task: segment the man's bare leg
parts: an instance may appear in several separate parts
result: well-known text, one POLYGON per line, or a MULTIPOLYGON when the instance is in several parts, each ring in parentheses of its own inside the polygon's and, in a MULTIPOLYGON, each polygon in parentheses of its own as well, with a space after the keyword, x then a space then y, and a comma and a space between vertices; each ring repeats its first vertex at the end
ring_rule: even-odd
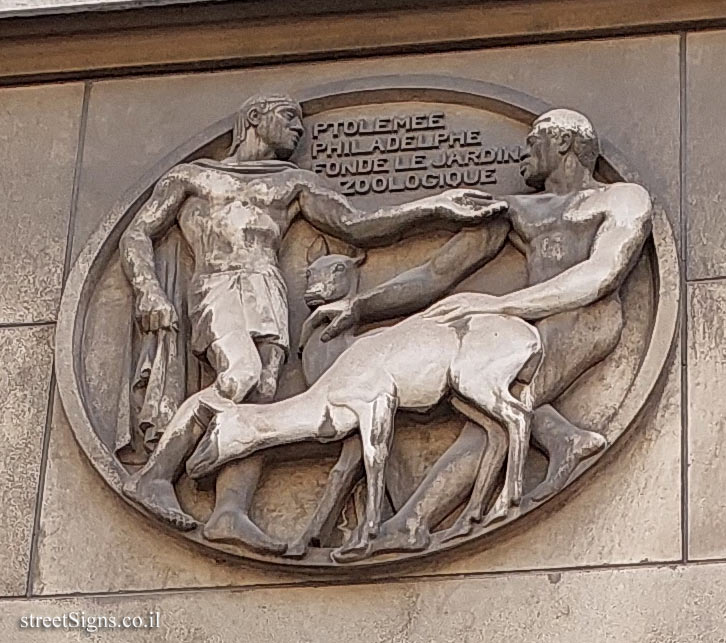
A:
MULTIPOLYGON (((204 528, 204 535, 209 540, 242 545, 264 553, 283 553, 287 544, 275 540, 262 531, 248 516, 264 465, 264 455, 259 454, 227 465, 217 475, 215 508, 204 528)), ((249 401, 261 403, 273 401, 276 390, 278 377, 285 357, 284 351, 280 346, 270 343, 261 343, 257 347, 261 361, 261 371, 255 388, 248 397, 249 401)))
POLYGON ((621 302, 616 294, 611 296, 583 309, 560 314, 543 320, 537 324, 544 347, 544 360, 534 377, 530 389, 533 393, 535 408, 532 420, 532 439, 547 454, 549 462, 545 480, 528 496, 532 500, 538 502, 560 491, 567 483, 570 476, 582 461, 596 454, 606 447, 606 441, 600 434, 575 426, 549 404, 562 393, 582 374, 610 354, 619 341, 623 326, 621 302))
POLYGON ((223 400, 212 386, 192 396, 183 403, 164 432, 156 448, 145 465, 124 484, 123 491, 126 496, 138 503, 155 515, 179 529, 186 531, 193 529, 198 525, 197 521, 182 510, 175 492, 174 484, 183 471, 183 464, 193 450, 204 431, 196 415, 200 400, 204 399, 215 406, 223 400))
POLYGON ((470 493, 480 467, 481 460, 486 451, 487 439, 485 431, 473 422, 467 422, 456 440, 434 464, 418 487, 397 513, 382 525, 379 536, 372 541, 369 553, 399 552, 404 551, 422 551, 430 544, 430 530, 463 502, 470 493))
POLYGON ((601 451, 606 445, 606 440, 600 434, 581 429, 570 422, 550 405, 546 404, 539 407, 533 415, 532 426, 533 438, 537 444, 548 456, 548 470, 544 481, 537 486, 528 496, 533 500, 538 502, 556 493, 564 487, 573 472, 582 461, 601 451))

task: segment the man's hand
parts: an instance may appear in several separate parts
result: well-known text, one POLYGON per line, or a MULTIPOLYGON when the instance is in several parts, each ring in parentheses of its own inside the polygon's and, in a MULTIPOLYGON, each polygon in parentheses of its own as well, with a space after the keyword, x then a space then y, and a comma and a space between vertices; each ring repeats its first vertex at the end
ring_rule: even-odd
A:
POLYGON ((491 194, 473 189, 451 189, 431 198, 440 208, 444 210, 449 220, 469 225, 478 223, 484 219, 506 211, 509 205, 504 201, 496 199, 491 194))
POLYGON ((160 289, 155 289, 140 293, 136 298, 135 307, 136 318, 142 331, 145 332, 154 332, 164 329, 176 328, 178 324, 178 317, 173 305, 166 296, 160 289))
POLYGON ((466 317, 477 314, 500 314, 505 313, 505 307, 503 299, 492 295, 477 293, 459 293, 445 298, 434 304, 422 313, 423 318, 431 319, 439 323, 450 323, 458 321, 466 317))
POLYGON ((299 343, 300 351, 304 347, 315 329, 326 323, 327 327, 321 336, 321 341, 325 342, 329 341, 341 333, 357 324, 359 319, 357 306, 354 300, 341 300, 318 307, 304 322, 299 343))

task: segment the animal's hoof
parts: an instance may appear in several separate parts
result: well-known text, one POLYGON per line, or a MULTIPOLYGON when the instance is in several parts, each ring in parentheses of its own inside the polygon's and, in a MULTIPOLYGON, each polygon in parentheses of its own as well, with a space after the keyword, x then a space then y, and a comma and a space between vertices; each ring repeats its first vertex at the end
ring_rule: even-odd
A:
POLYGON ((295 558, 299 559, 304 557, 307 553, 308 549, 307 540, 300 539, 287 546, 286 550, 283 555, 289 558, 295 558))
POLYGON ((343 563, 352 562, 364 559, 368 556, 368 545, 361 545, 354 547, 342 547, 335 550, 331 553, 331 558, 338 563, 343 563))
POLYGON ((473 521, 468 517, 463 519, 460 517, 451 527, 444 531, 440 542, 446 542, 467 536, 470 534, 473 528, 473 521))
POLYGON ((334 561, 339 563, 346 562, 350 562, 363 559, 369 555, 370 544, 371 540, 362 533, 363 530, 360 526, 353 534, 349 540, 340 547, 331 553, 331 557, 334 561))
POLYGON ((508 508, 502 503, 497 503, 492 509, 485 517, 483 521, 484 526, 503 520, 507 517, 508 513, 508 508))

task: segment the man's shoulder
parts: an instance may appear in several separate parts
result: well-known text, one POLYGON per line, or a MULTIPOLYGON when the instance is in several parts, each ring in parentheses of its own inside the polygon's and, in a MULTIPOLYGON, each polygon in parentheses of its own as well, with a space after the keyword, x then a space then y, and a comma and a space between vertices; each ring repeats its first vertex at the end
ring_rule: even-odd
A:
POLYGON ((624 182, 620 182, 606 185, 603 191, 608 207, 607 209, 615 219, 649 219, 652 212, 652 201, 649 192, 642 186, 636 183, 624 182))
POLYGON ((634 205, 642 204, 650 207, 651 199, 649 192, 641 184, 626 182, 619 182, 608 184, 604 187, 604 191, 610 199, 621 199, 626 200, 634 205))

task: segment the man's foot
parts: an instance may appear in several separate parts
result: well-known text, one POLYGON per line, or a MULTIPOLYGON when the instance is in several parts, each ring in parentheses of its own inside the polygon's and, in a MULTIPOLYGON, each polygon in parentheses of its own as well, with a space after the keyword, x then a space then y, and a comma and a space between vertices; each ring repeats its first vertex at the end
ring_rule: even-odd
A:
POLYGON ((134 476, 123 485, 123 493, 129 498, 142 506, 154 515, 177 529, 184 531, 190 531, 196 528, 199 524, 196 520, 181 509, 172 483, 162 479, 148 479, 143 476, 134 476))
POLYGON ((216 508, 203 528, 203 533, 206 539, 211 541, 244 546, 259 553, 279 555, 285 552, 287 544, 275 540, 266 534, 244 513, 236 508, 216 508))
POLYGON ((431 536, 427 526, 410 521, 411 525, 401 521, 394 523, 389 521, 382 526, 380 534, 372 540, 367 555, 387 553, 418 552, 426 550, 430 544, 431 536))
POLYGON ((550 445, 548 450, 549 462, 546 479, 535 488, 528 498, 535 502, 539 502, 557 493, 565 487, 571 475, 581 462, 603 450, 607 445, 606 439, 598 433, 578 429, 574 432, 563 437, 550 445))

